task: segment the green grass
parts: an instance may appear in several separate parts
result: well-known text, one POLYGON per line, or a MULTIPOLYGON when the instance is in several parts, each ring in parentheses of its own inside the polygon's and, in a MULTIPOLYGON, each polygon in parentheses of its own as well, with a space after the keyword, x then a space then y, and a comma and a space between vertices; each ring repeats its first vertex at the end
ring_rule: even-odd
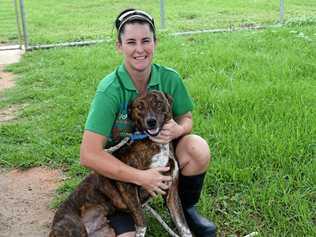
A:
MULTIPOLYGON (((245 234, 257 230, 261 236, 315 236, 316 206, 315 144, 316 132, 316 24, 304 25, 258 31, 197 35, 185 37, 172 37, 165 34, 160 35, 155 61, 175 68, 180 72, 195 102, 194 119, 194 131, 207 139, 212 151, 213 161, 208 172, 202 198, 198 205, 202 213, 216 222, 222 234, 245 234)), ((115 51, 114 42, 89 47, 56 49, 27 53, 20 63, 7 68, 20 76, 16 88, 9 91, 0 99, 0 109, 10 104, 27 104, 26 108, 20 112, 18 121, 0 125, 0 164, 5 167, 19 167, 24 168, 41 165, 64 168, 71 178, 59 191, 57 203, 67 195, 87 171, 79 166, 79 147, 87 112, 98 82, 122 60, 115 51)), ((154 220, 150 218, 150 236, 165 236, 161 228, 154 220)), ((160 199, 153 203, 156 208, 163 209, 160 199)))
MULTIPOLYGON (((143 9, 151 13, 155 17, 157 28, 160 28, 160 8, 159 1, 142 1, 138 0, 128 1, 108 1, 92 0, 88 1, 82 0, 59 0, 61 1, 51 0, 42 1, 38 0, 25 1, 25 8, 30 45, 38 44, 62 42, 67 41, 79 41, 85 39, 98 39, 106 37, 113 37, 113 21, 119 12, 128 7, 133 7, 143 9)), ((224 1, 214 0, 200 0, 190 1, 174 0, 165 2, 166 31, 173 32, 228 27, 237 27, 241 25, 254 24, 271 24, 276 23, 279 19, 279 1, 267 0, 229 0, 224 1)), ((285 2, 285 21, 307 20, 316 21, 316 2, 313 0, 289 0, 285 2)), ((10 23, 4 22, 0 36, 0 41, 8 41, 13 40, 11 31, 16 29, 15 25, 14 12, 12 9, 10 18, 7 17, 8 11, 4 11, 0 9, 0 19, 10 19, 10 23)), ((11 10, 12 1, 4 0, 7 6, 5 9, 11 10)))

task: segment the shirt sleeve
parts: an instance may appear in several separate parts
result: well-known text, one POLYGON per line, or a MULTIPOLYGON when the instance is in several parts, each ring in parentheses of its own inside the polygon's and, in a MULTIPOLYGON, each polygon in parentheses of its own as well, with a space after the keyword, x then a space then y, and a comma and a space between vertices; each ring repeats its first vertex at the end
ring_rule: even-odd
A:
POLYGON ((173 98, 173 106, 172 108, 174 117, 177 117, 192 111, 193 109, 193 102, 191 97, 183 82, 183 81, 178 73, 174 71, 168 73, 168 79, 172 80, 168 80, 169 84, 166 89, 173 98))
POLYGON ((113 124, 116 118, 117 110, 117 104, 118 104, 113 97, 107 96, 105 92, 103 91, 97 91, 95 96, 91 104, 85 126, 85 129, 96 133, 104 136, 109 137, 110 136, 113 124))

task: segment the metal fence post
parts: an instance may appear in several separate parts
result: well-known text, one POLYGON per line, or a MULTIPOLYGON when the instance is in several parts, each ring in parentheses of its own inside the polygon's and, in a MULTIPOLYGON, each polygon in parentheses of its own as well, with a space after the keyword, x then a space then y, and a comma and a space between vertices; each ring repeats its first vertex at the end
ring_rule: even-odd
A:
POLYGON ((280 14, 279 21, 282 25, 284 22, 284 0, 280 0, 280 14))
POLYGON ((20 24, 19 17, 18 5, 17 0, 13 0, 14 7, 16 16, 16 21, 18 36, 19 42, 19 46, 21 50, 22 48, 22 37, 20 24))
POLYGON ((20 0, 20 9, 22 24, 23 32, 24 44, 25 50, 28 50, 29 47, 28 36, 26 24, 26 21, 24 7, 24 0, 20 0))
POLYGON ((160 0, 160 25, 161 29, 164 29, 165 27, 165 7, 164 0, 160 0))

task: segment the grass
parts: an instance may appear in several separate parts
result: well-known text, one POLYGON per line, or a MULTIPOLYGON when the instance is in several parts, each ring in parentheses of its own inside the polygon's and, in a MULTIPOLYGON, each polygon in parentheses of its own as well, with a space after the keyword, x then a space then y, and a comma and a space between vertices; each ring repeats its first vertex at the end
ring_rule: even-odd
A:
MULTIPOLYGON (((315 236, 316 206, 315 144, 316 130, 316 80, 316 25, 310 24, 258 31, 251 31, 217 34, 197 35, 185 37, 172 37, 161 33, 155 60, 158 63, 176 68, 183 77, 196 105, 194 112, 194 132, 204 137, 208 142, 212 151, 213 161, 208 172, 202 197, 199 206, 202 213, 216 222, 222 235, 245 234, 257 230, 261 236, 315 236)), ((114 42, 90 47, 56 49, 27 53, 19 63, 7 69, 20 75, 16 88, 9 91, 0 99, 0 108, 13 104, 28 104, 26 108, 19 113, 19 120, 0 125, 0 165, 6 167, 17 167, 24 168, 42 165, 64 168, 70 178, 60 190, 55 204, 60 202, 88 171, 79 166, 79 147, 87 112, 98 82, 122 61, 115 51, 114 42)), ((150 218, 150 236, 165 236, 162 230, 154 220, 150 218)), ((163 211, 161 200, 155 200, 154 206, 163 211)))
MULTIPOLYGON (((117 14, 122 10, 129 7, 133 7, 143 9, 151 13, 156 20, 157 27, 160 28, 160 8, 159 1, 142 1, 138 0, 128 1, 108 1, 92 0, 88 1, 80 0, 75 1, 71 0, 48 0, 44 1, 36 0, 25 1, 25 8, 30 45, 38 44, 62 42, 67 41, 79 41, 85 39, 97 39, 107 37, 113 37, 113 22, 117 14)), ((279 1, 265 0, 236 0, 232 1, 206 0, 184 1, 175 0, 171 1, 165 1, 166 31, 171 32, 217 28, 245 25, 250 24, 269 24, 276 23, 279 19, 279 1)), ((316 2, 312 0, 289 0, 285 2, 285 21, 302 20, 311 20, 315 22, 316 8, 316 2)), ((12 35, 15 31, 15 21, 12 1, 4 0, 5 8, 0 8, 0 18, 5 19, 3 26, 0 26, 0 41, 6 42, 16 40, 17 36, 12 35), (1 9, 7 9, 3 12, 1 9)))

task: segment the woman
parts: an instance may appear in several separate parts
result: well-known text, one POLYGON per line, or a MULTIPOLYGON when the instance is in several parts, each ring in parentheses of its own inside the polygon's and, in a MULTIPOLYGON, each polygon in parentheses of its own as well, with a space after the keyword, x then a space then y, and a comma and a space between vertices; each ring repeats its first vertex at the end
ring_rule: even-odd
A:
MULTIPOLYGON (((173 97, 173 114, 174 118, 167 123, 157 137, 149 138, 158 143, 168 143, 175 140, 176 144, 175 151, 181 170, 179 185, 179 193, 189 227, 198 237, 205 236, 216 236, 216 229, 215 225, 198 214, 194 205, 198 202, 202 187, 204 178, 210 159, 210 153, 207 143, 199 136, 190 134, 192 127, 192 117, 191 112, 193 107, 191 99, 179 76, 174 70, 152 63, 156 42, 156 32, 153 18, 145 12, 133 9, 128 9, 119 14, 115 22, 117 33, 117 49, 123 56, 125 62, 100 82, 89 112, 81 145, 80 160, 82 165, 110 178, 139 185, 145 189, 153 196, 164 193, 168 187, 165 183, 171 180, 171 177, 160 174, 167 171, 169 167, 163 167, 146 170, 138 170, 123 163, 110 154, 104 151, 104 146, 110 146, 118 142, 133 130, 127 116, 127 105, 138 95, 154 89, 164 91, 173 97)), ((135 229, 133 221, 130 215, 123 213, 117 213, 110 217, 110 225, 114 228, 116 235, 122 237, 135 236, 135 229)))

